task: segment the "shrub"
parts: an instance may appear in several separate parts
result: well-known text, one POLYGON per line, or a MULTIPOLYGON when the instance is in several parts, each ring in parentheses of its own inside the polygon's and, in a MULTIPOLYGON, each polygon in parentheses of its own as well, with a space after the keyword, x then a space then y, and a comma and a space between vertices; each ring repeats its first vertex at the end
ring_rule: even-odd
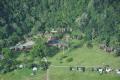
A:
POLYGON ((65 55, 64 55, 60 57, 63 59, 69 57, 65 55))
POLYGON ((47 47, 48 51, 47 49, 47 56, 50 56, 51 57, 57 54, 59 50, 59 48, 54 46, 50 46, 52 47, 47 47))
POLYGON ((86 46, 89 48, 93 48, 93 44, 90 42, 88 42, 86 46))
POLYGON ((73 58, 69 58, 65 61, 70 62, 74 61, 73 60, 73 58))
POLYGON ((62 59, 61 61, 60 59, 60 63, 63 63, 62 59))
POLYGON ((52 62, 47 62, 47 63, 43 61, 39 64, 42 66, 40 66, 43 70, 47 70, 51 63, 52 62))
POLYGON ((76 40, 70 43, 71 44, 70 47, 74 49, 79 48, 80 48, 84 45, 85 41, 83 40, 76 40))

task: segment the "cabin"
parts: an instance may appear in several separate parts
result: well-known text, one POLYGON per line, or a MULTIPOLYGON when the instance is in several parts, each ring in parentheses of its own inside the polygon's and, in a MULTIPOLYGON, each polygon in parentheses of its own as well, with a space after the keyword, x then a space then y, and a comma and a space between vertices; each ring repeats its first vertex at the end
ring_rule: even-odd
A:
POLYGON ((53 39, 51 40, 49 40, 47 44, 50 46, 59 46, 60 42, 59 44, 59 40, 53 39))
POLYGON ((26 41, 28 42, 21 44, 23 43, 19 43, 14 46, 10 47, 10 50, 15 51, 28 51, 34 46, 35 42, 33 41, 26 41))
POLYGON ((62 47, 67 48, 68 48, 68 44, 57 39, 52 39, 54 40, 49 40, 47 43, 48 46, 55 46, 59 48, 64 48, 62 47))

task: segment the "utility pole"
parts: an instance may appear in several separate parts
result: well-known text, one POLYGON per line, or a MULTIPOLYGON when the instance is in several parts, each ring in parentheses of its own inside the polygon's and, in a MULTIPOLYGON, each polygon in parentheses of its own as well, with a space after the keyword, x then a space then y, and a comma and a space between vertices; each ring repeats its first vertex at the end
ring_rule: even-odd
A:
POLYGON ((47 69, 47 80, 49 80, 49 69, 47 69))
POLYGON ((63 56, 64 54, 64 45, 63 47, 63 56))

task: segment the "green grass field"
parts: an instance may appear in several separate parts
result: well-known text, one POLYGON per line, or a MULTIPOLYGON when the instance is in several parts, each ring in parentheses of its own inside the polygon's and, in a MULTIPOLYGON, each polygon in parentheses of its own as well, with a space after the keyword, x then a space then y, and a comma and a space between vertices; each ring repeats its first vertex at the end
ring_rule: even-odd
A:
POLYGON ((62 55, 63 57, 63 53, 62 51, 52 58, 50 58, 50 62, 51 61, 53 65, 63 65, 65 66, 72 65, 70 66, 74 65, 72 66, 78 65, 87 66, 85 67, 90 66, 96 66, 109 65, 114 68, 120 68, 120 57, 115 57, 113 53, 110 54, 105 52, 106 51, 101 50, 97 47, 95 46, 92 48, 88 48, 84 46, 81 48, 80 48, 70 51, 71 52, 66 51, 64 55, 69 56, 65 58, 63 58, 62 62, 64 63, 60 63, 60 59, 62 55), (67 58, 71 58, 72 56, 73 60, 73 61, 68 63, 66 60, 67 58))
MULTIPOLYGON (((52 65, 61 66, 76 66, 78 65, 87 67, 92 66, 98 67, 96 66, 110 65, 112 68, 117 69, 115 68, 120 68, 120 57, 115 57, 114 54, 110 54, 105 52, 101 50, 96 46, 95 46, 92 48, 88 48, 84 46, 82 48, 78 48, 71 51, 65 51, 64 55, 62 51, 60 52, 56 55, 54 57, 48 58, 52 63, 52 65), (73 58, 73 61, 71 62, 67 62, 67 59, 69 58, 73 58), (62 55, 63 56, 68 56, 65 58, 61 59, 62 55)), ((99 73, 95 72, 93 72, 87 71, 83 73, 84 72, 73 71, 69 71, 69 68, 58 68, 50 67, 49 70, 49 77, 50 79, 48 80, 120 80, 120 75, 118 75, 114 73, 105 74, 101 75, 99 73)), ((21 69, 23 70, 18 70, 11 72, 8 73, 3 75, 0 75, 0 80, 46 80, 46 72, 44 71, 39 70, 36 75, 31 76, 32 71, 29 69, 21 69)))
MULTIPOLYGON (((60 66, 83 66, 88 67, 92 66, 95 67, 99 67, 99 66, 101 67, 105 65, 110 65, 112 68, 117 69, 115 68, 120 68, 120 57, 115 57, 113 53, 110 54, 105 52, 101 50, 97 47, 95 45, 95 47, 90 49, 86 47, 79 48, 70 52, 66 52, 65 55, 69 56, 65 58, 61 61, 64 63, 60 63, 60 58, 63 54, 62 52, 55 56, 51 60, 53 63, 53 65, 60 66), (68 63, 66 60, 70 57, 74 58, 73 59, 73 61, 68 63)), ((105 74, 101 75, 100 74, 96 72, 92 72, 88 70, 87 71, 83 73, 78 71, 70 71, 69 68, 57 68, 51 67, 50 70, 49 74, 50 78, 50 80, 89 80, 87 79, 92 80, 118 80, 120 79, 120 75, 115 74, 115 72, 109 74, 105 74)))

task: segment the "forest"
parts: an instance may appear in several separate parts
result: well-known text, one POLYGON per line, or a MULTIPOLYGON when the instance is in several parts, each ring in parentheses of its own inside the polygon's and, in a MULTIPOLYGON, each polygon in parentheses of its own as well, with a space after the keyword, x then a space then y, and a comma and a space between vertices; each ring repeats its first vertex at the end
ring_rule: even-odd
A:
POLYGON ((86 41, 87 40, 91 40, 93 35, 94 40, 95 39, 98 39, 99 42, 106 41, 108 40, 111 44, 112 45, 120 45, 120 1, 118 0, 33 0, 1 0, 0 7, 0 46, 1 48, 9 46, 14 45, 19 41, 22 39, 24 39, 24 36, 27 36, 35 34, 38 32, 42 32, 43 33, 46 31, 48 31, 53 28, 72 28, 74 32, 79 32, 79 31, 85 34, 86 41))

